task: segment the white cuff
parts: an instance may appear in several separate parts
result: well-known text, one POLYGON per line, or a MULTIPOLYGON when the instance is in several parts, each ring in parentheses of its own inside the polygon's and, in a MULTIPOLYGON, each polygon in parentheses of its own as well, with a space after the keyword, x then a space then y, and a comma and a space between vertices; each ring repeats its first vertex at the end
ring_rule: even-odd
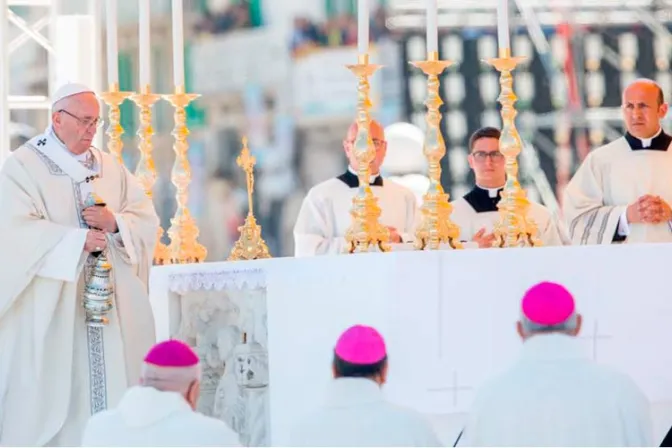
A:
POLYGON ((47 255, 37 275, 42 277, 69 282, 74 282, 78 279, 79 267, 83 264, 84 258, 84 246, 89 229, 73 229, 66 234, 61 240, 47 255))
POLYGON ((627 237, 629 234, 629 225, 627 219, 627 211, 628 210, 624 211, 622 215, 620 216, 618 225, 617 232, 619 236, 627 237))

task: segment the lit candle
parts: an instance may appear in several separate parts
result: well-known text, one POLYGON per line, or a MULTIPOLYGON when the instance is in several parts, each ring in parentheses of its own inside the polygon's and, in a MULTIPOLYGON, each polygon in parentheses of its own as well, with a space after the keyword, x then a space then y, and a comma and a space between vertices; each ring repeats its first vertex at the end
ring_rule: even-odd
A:
POLYGON ((141 89, 151 85, 151 66, 150 43, 150 4, 149 0, 139 0, 139 77, 141 89))
POLYGON ((504 49, 510 49, 509 34, 508 5, 508 0, 498 0, 497 14, 498 26, 498 45, 500 51, 504 49))
POLYGON ((174 85, 184 87, 184 48, 183 25, 183 0, 172 0, 172 21, 173 43, 173 57, 174 85))
POLYGON ((106 5, 106 21, 107 53, 107 77, 108 85, 118 84, 118 53, 117 30, 117 0, 107 0, 106 5))
POLYGON ((369 13, 370 13, 368 0, 358 0, 358 50, 360 55, 368 54, 369 48, 369 13))
POLYGON ((438 23, 437 0, 426 0, 426 45, 428 54, 434 52, 438 52, 438 23))

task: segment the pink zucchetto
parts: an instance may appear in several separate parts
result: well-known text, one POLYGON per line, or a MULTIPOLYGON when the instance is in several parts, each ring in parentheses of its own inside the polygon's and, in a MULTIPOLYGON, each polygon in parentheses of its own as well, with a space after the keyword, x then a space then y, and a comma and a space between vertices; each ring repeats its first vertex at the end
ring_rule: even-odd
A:
POLYGON ((383 360, 386 356, 386 346, 383 338, 378 331, 371 327, 360 325, 356 325, 349 328, 340 335, 335 348, 335 354, 344 361, 352 364, 361 365, 375 364, 383 360))
POLYGON ((561 324, 571 317, 575 310, 575 303, 572 294, 563 286, 559 284, 550 282, 542 282, 528 289, 522 300, 522 311, 525 317, 534 323, 541 325, 549 326, 561 324))
POLYGON ((154 345, 150 350, 144 359, 144 363, 159 367, 170 367, 183 368, 195 366, 199 364, 199 359, 197 355, 188 345, 181 341, 177 340, 168 340, 154 345))

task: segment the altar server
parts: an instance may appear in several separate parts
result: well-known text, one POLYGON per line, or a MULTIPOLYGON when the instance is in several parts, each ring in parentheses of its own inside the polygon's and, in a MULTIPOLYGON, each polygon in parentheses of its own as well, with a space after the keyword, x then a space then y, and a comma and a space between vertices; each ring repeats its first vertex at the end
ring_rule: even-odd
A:
POLYGON ((668 113, 668 106, 665 102, 662 89, 653 80, 641 79, 633 82, 624 91, 622 97, 622 111, 627 131, 624 136, 589 153, 565 189, 563 206, 573 244, 649 243, 672 242, 672 210, 669 206, 672 202, 672 137, 661 128, 661 120, 668 113))
POLYGON ((577 313, 572 295, 561 285, 543 281, 527 291, 521 303, 521 318, 517 325, 518 332, 524 342, 521 359, 509 370, 480 389, 473 405, 460 445, 469 446, 652 446, 652 426, 649 403, 644 395, 630 378, 596 363, 586 357, 581 342, 576 337, 581 328, 582 317, 577 313))
POLYGON ((159 222, 152 203, 138 182, 115 158, 90 145, 101 123, 99 102, 93 91, 84 85, 68 84, 59 89, 53 98, 52 123, 45 131, 14 151, 4 163, 0 174, 0 446, 78 446, 85 423, 91 414, 115 405, 128 386, 137 380, 143 356, 155 341, 154 321, 147 293, 147 283, 159 222), (82 302, 86 272, 102 251, 106 251, 112 268, 113 308, 108 314, 109 322, 105 327, 87 327, 82 302), (105 201, 105 205, 90 206, 86 203, 94 192, 105 201))
MULTIPOLYGON (((468 156, 468 163, 474 172, 476 184, 473 189, 464 196, 452 202, 453 210, 451 220, 461 228, 460 239, 466 242, 474 241, 481 248, 491 247, 495 239, 493 232, 495 224, 500 220, 498 206, 506 180, 505 161, 503 154, 499 150, 499 141, 501 133, 498 129, 490 127, 478 129, 469 139, 470 154, 468 156)), ((562 224, 558 222, 547 208, 540 204, 531 202, 528 216, 534 221, 538 229, 537 235, 545 246, 553 246, 562 245, 568 242, 568 238, 563 229, 562 224)))
POLYGON ((186 344, 177 340, 168 340, 154 346, 145 357, 139 386, 132 387, 125 393, 116 409, 102 412, 91 417, 84 432, 82 446, 134 446, 150 447, 173 446, 240 446, 238 435, 222 421, 196 412, 197 404, 200 393, 201 365, 197 354, 186 344))
MULTIPOLYGON (((353 198, 357 192, 359 182, 356 174, 358 166, 354 145, 358 127, 354 122, 350 127, 343 145, 349 166, 345 173, 314 186, 308 193, 303 202, 294 228, 295 248, 295 256, 307 256, 343 253, 347 246, 345 235, 352 222, 350 213, 353 198)), ((371 163, 371 188, 378 201, 378 205, 381 209, 380 223, 389 228, 392 244, 412 241, 416 216, 417 203, 413 192, 397 183, 385 180, 380 174, 380 167, 386 155, 386 143, 383 129, 377 121, 371 121, 370 132, 376 152, 374 159, 371 163)))
POLYGON ((388 367, 386 346, 382 336, 373 328, 361 325, 355 325, 344 332, 339 338, 334 351, 332 368, 334 379, 330 386, 323 406, 307 417, 301 419, 292 434, 289 446, 347 446, 357 447, 380 446, 411 446, 428 447, 441 446, 430 424, 418 413, 387 403, 381 389, 386 382, 388 367))

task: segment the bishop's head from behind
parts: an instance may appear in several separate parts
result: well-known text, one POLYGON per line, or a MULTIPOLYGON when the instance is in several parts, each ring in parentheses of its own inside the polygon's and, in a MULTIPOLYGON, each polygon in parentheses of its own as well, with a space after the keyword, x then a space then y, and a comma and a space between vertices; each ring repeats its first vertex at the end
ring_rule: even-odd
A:
POLYGON ((642 139, 647 139, 655 136, 661 128, 661 121, 666 115, 668 111, 668 105, 665 103, 663 91, 659 84, 652 80, 643 78, 635 80, 626 87, 622 95, 622 111, 625 124, 628 132, 635 137, 642 139))
POLYGON ((582 321, 582 316, 576 312, 574 297, 565 287, 559 284, 545 281, 535 285, 526 291, 521 304, 521 318, 517 325, 517 330, 522 339, 526 340, 536 335, 554 333, 560 333, 575 337, 580 332, 582 321))
POLYGON ((480 187, 488 189, 503 187, 506 181, 505 162, 504 157, 499 148, 499 141, 501 134, 500 130, 492 127, 483 127, 474 132, 469 139, 469 150, 468 163, 474 172, 476 184, 480 187))
POLYGON ((383 338, 378 331, 371 327, 362 325, 355 325, 343 332, 337 341, 334 353, 332 368, 334 378, 366 378, 382 386, 386 381, 388 368, 386 346, 383 338))
MULTIPOLYGON (((379 122, 371 119, 370 126, 370 134, 375 150, 375 156, 370 165, 371 175, 378 175, 382 164, 385 158, 387 147, 387 143, 384 134, 384 129, 379 122)), ((343 147, 351 169, 357 171, 359 166, 356 153, 355 144, 358 132, 358 125, 355 121, 349 128, 346 137, 343 142, 343 147)))
POLYGON ((52 100, 52 128, 57 136, 71 153, 78 155, 86 152, 90 147, 98 129, 102 123, 100 116, 100 104, 93 90, 81 84, 66 84, 57 90, 52 100))

